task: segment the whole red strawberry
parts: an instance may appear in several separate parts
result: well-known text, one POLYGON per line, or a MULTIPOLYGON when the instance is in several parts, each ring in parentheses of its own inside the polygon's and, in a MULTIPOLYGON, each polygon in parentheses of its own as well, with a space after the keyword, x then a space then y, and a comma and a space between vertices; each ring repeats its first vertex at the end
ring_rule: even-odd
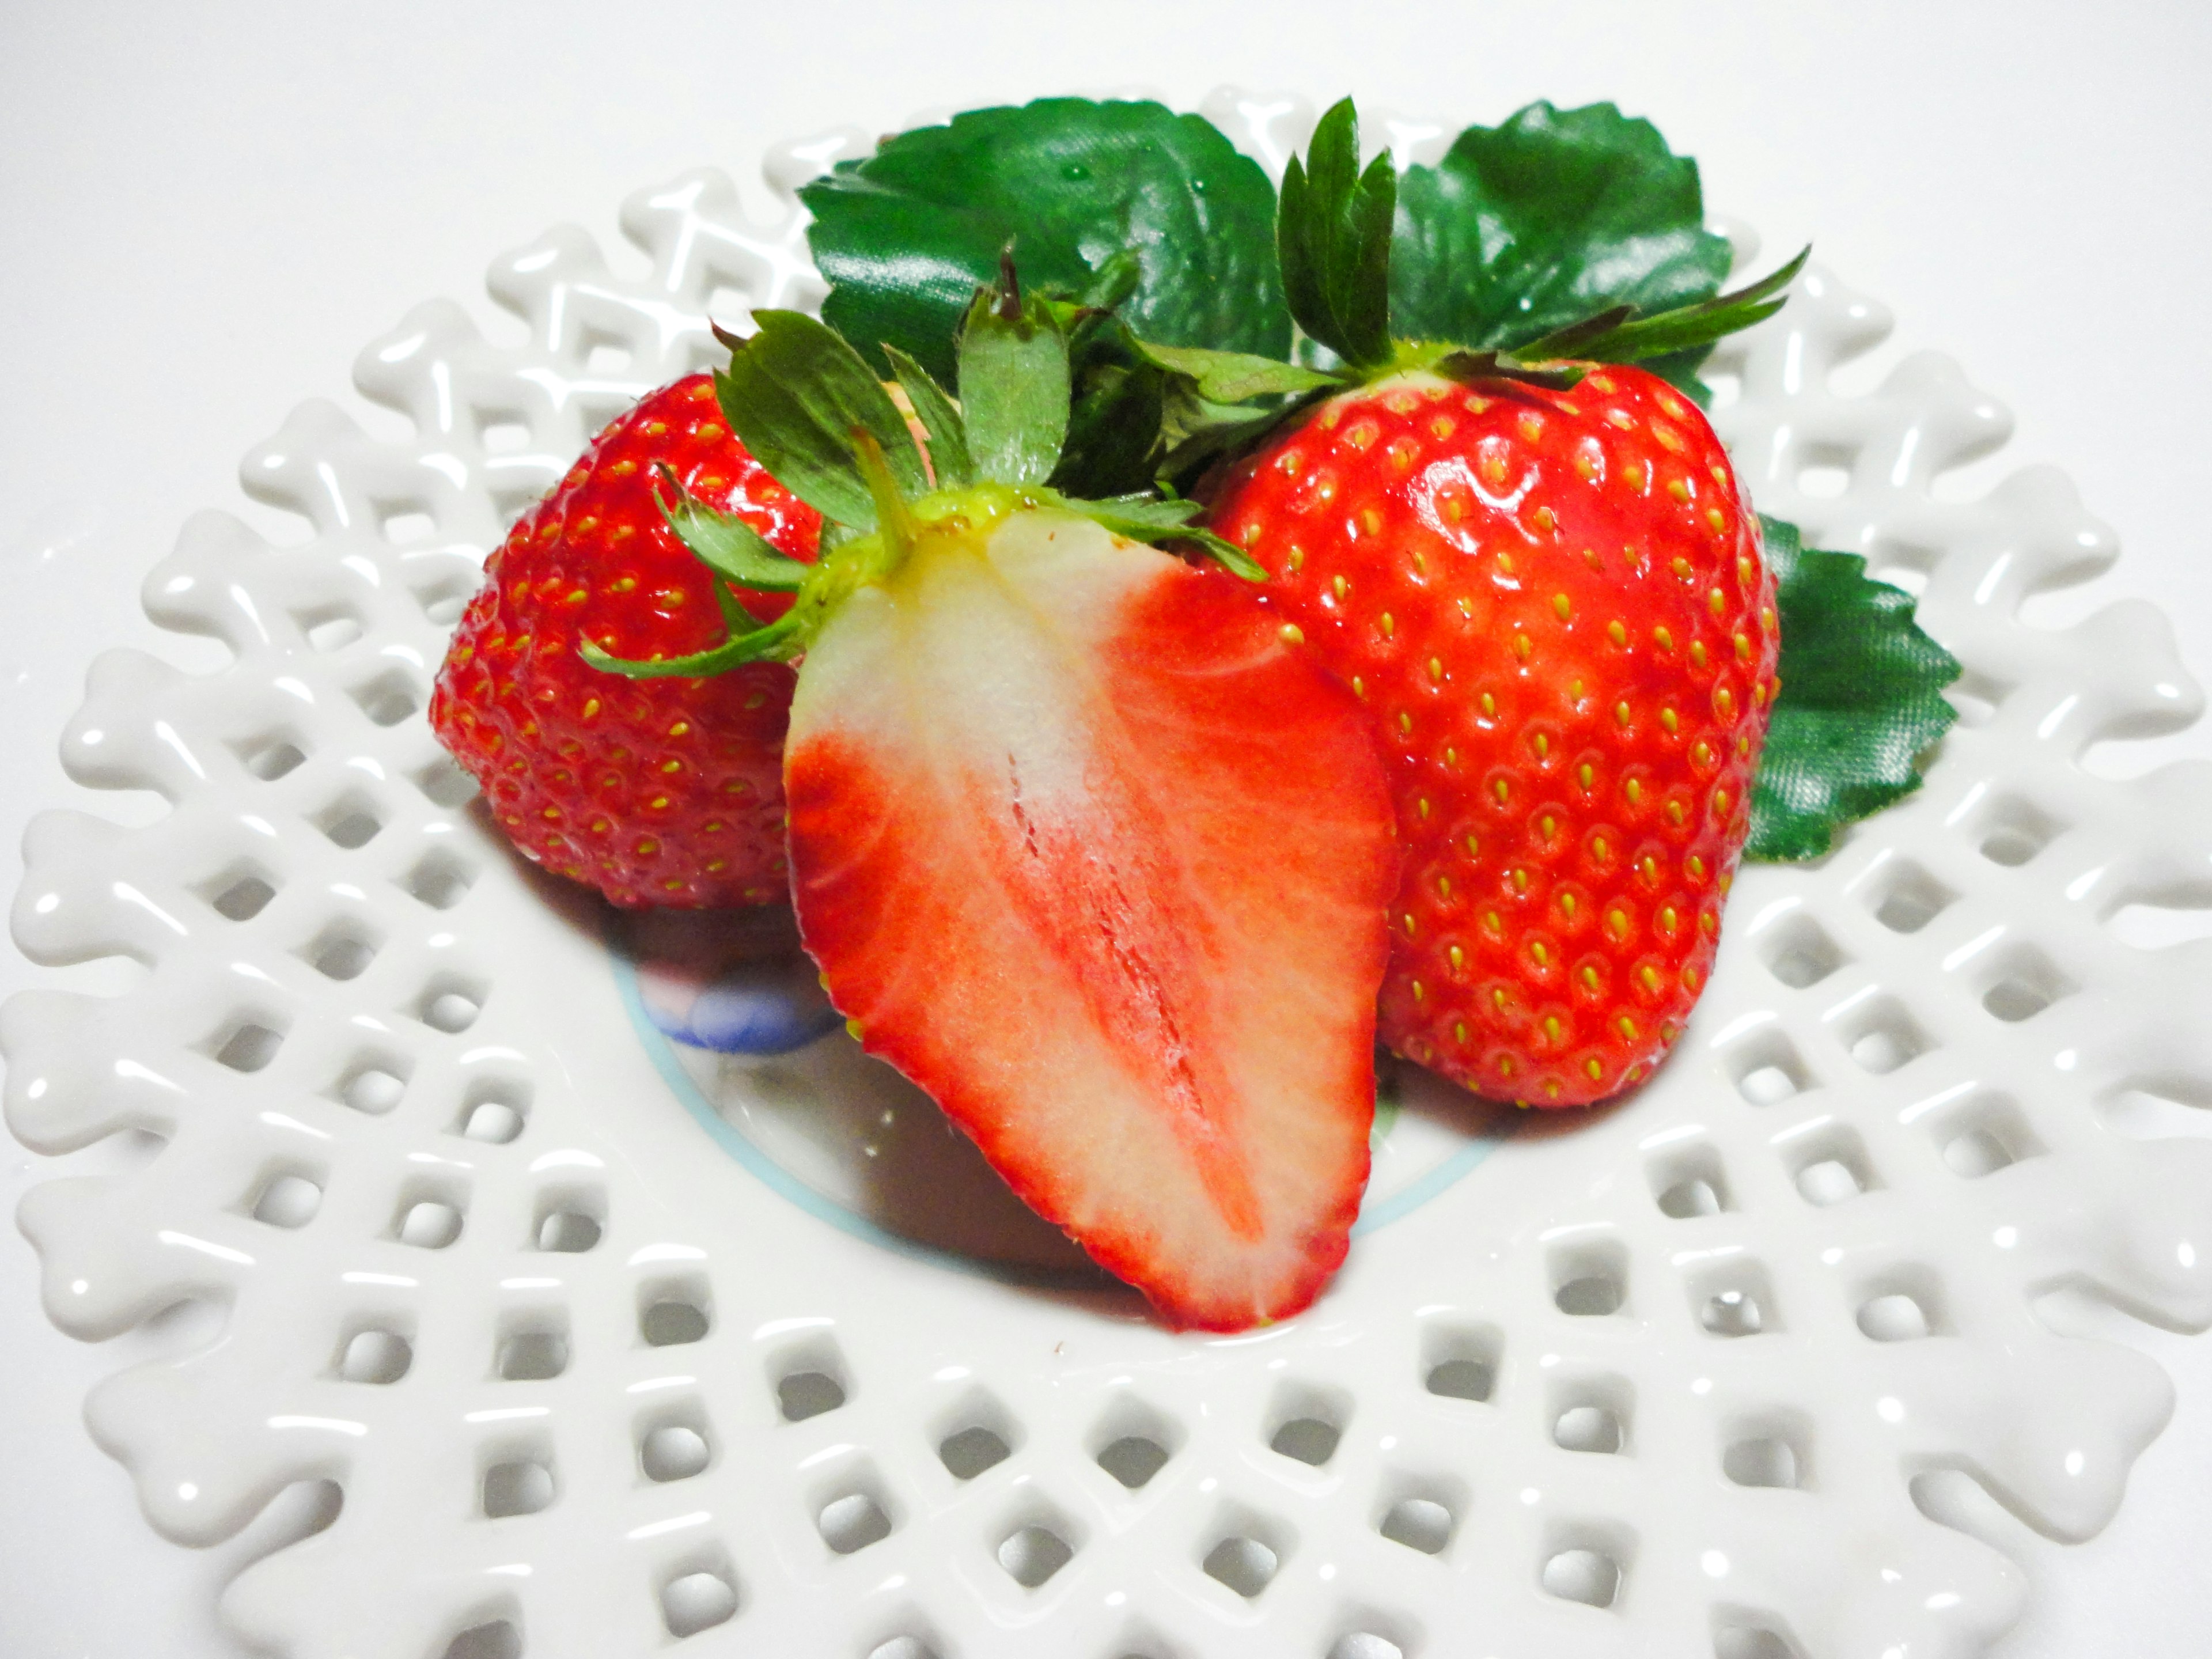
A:
POLYGON ((1347 100, 1319 124, 1308 167, 1293 158, 1283 180, 1277 239, 1292 315, 1342 366, 1328 370, 1150 347, 1161 370, 1191 382, 1180 406, 1197 412, 1261 393, 1335 394, 1293 415, 1212 481, 1210 523, 1270 573, 1256 602, 1369 705, 1390 767, 1402 865, 1377 1030, 1389 1047, 1487 1096, 1545 1106, 1589 1103, 1642 1079, 1674 1040, 1709 975, 1725 894, 1750 828, 1750 789, 1776 687, 1778 618, 1759 530, 1722 447, 1692 403, 1627 361, 1692 349, 1769 313, 1796 265, 1741 292, 1645 319, 1622 305, 1510 352, 1391 338, 1387 292, 1396 177, 1386 155, 1360 171, 1356 118, 1347 100))
MULTIPOLYGON (((813 559, 820 515, 769 477, 728 430, 708 376, 694 374, 653 392, 607 427, 545 500, 525 513, 487 562, 485 583, 468 605, 434 690, 429 718, 442 742, 482 786, 496 820, 526 855, 552 871, 596 887, 617 905, 702 908, 768 902, 787 893, 781 756, 795 675, 787 664, 762 661, 705 678, 623 678, 587 664, 578 653, 586 641, 614 657, 650 662, 709 651, 732 633, 715 576, 677 538, 662 510, 671 471, 687 495, 738 516, 787 556, 813 559)), ((788 597, 728 589, 763 619, 788 609, 788 597)))
POLYGON ((1674 1038, 1710 972, 1723 901, 1748 830, 1748 799, 1779 653, 1773 585, 1726 454, 1697 410, 1650 374, 1617 366, 1593 372, 1566 392, 1500 380, 1471 386, 1424 374, 1392 377, 1334 399, 1237 467, 1215 500, 1213 524, 1270 569, 1265 604, 1373 708, 1391 769, 1403 863, 1378 1030, 1390 1047, 1486 1095, 1546 1105, 1584 1104, 1639 1080, 1674 1038))

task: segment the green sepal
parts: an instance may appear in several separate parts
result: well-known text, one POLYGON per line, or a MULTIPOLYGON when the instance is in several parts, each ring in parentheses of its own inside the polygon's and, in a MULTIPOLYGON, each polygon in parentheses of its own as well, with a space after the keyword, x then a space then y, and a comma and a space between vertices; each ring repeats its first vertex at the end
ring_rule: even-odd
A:
POLYGON ((1345 383, 1345 376, 1249 354, 1173 347, 1138 340, 1135 348, 1152 366, 1188 380, 1199 398, 1213 404, 1239 404, 1261 397, 1297 394, 1321 388, 1340 389, 1345 383))
POLYGON ((1291 336, 1272 245, 1275 195, 1264 170, 1200 115, 1176 115, 1157 103, 1059 98, 970 112, 885 139, 870 156, 845 163, 799 191, 813 218, 806 234, 817 267, 830 287, 822 314, 873 359, 879 343, 896 343, 948 385, 955 376, 954 336, 975 288, 992 280, 1006 243, 1017 241, 1027 282, 1099 305, 1118 305, 1134 326, 1163 341, 1285 356, 1291 336))
POLYGON ((1391 240, 1397 196, 1397 175, 1387 152, 1360 171, 1358 118, 1351 98, 1333 106, 1317 125, 1304 162, 1293 155, 1286 165, 1278 207, 1277 244, 1286 304, 1305 334, 1353 368, 1371 368, 1389 362, 1391 357, 1389 301, 1391 240))
POLYGON ((1075 391, 1060 460, 1049 481, 1053 487, 1072 495, 1095 499, 1142 490, 1152 483, 1170 376, 1142 356, 1127 326, 1115 313, 1093 310, 1078 313, 1069 328, 1070 372, 1075 391))
POLYGON ((1919 759, 1952 726, 1957 712, 1942 693, 1961 672, 1958 660, 1917 627, 1912 596, 1866 575, 1864 560, 1854 555, 1804 548, 1796 526, 1762 516, 1767 561, 1777 579, 1781 644, 1779 688, 1752 793, 1747 859, 1796 861, 1827 853, 1839 828, 1877 811, 1920 787, 1919 759))
POLYGON ((1534 361, 1587 356, 1583 349, 1591 342, 1605 337, 1638 315, 1634 304, 1622 303, 1607 307, 1513 350, 1511 356, 1534 361))
POLYGON ((1267 571, 1244 550, 1215 532, 1201 527, 1193 526, 1159 539, 1188 541, 1243 580, 1257 584, 1269 580, 1267 571))
POLYGON ((678 658, 647 661, 617 658, 587 640, 579 647, 579 654, 589 666, 628 678, 702 678, 720 673, 750 662, 787 659, 804 649, 810 614, 798 605, 775 621, 732 637, 708 650, 678 658))
POLYGON ((1217 457, 1255 440, 1297 410, 1347 384, 1346 376, 1248 354, 1166 347, 1129 336, 1129 343, 1139 365, 1152 376, 1148 389, 1157 401, 1147 431, 1158 434, 1148 451, 1152 463, 1145 477, 1131 484, 1164 482, 1172 486, 1188 485, 1217 457))
POLYGON ((939 488, 963 488, 975 482, 975 473, 962 415, 950 397, 920 363, 895 345, 886 343, 882 349, 927 434, 930 467, 939 488))
POLYGON ((737 515, 714 507, 692 494, 665 464, 661 464, 655 501, 673 533, 700 562, 730 584, 763 592, 790 592, 797 589, 810 566, 784 554, 737 515))
POLYGON ((801 313, 769 309, 753 313, 758 328, 714 379, 721 408, 739 442, 782 484, 830 519, 859 530, 876 523, 873 497, 854 465, 854 434, 866 432, 879 445, 902 492, 915 497, 926 489, 924 469, 902 415, 860 355, 833 330, 801 313))
POLYGON ((1143 281, 1143 264, 1135 248, 1127 246, 1108 257, 1097 268, 1091 283, 1080 292, 1076 303, 1080 310, 1114 311, 1128 303, 1136 295, 1143 281))
POLYGON ((1553 390, 1568 390, 1578 383, 1587 371, 1582 365, 1551 361, 1526 362, 1516 353, 1492 349, 1478 351, 1458 349, 1426 359, 1419 365, 1448 379, 1469 385, 1486 380, 1509 380, 1553 390))
POLYGON ((968 447, 977 476, 1018 486, 1042 485, 1053 475, 1066 437, 1071 396, 1068 343, 1050 301, 1038 295, 1023 296, 1010 255, 1003 255, 1000 283, 977 291, 963 322, 958 343, 959 380, 968 447))
POLYGON ((1124 495, 1089 501, 1070 501, 1063 498, 1063 504, 1106 524, 1133 539, 1140 539, 1127 526, 1164 532, 1188 525, 1206 510, 1204 502, 1176 496, 1158 496, 1133 493, 1124 495))
POLYGON ((1183 543, 1193 545, 1245 580, 1258 582, 1267 580, 1266 570, 1241 549, 1213 532, 1189 522, 1204 510, 1204 503, 1176 498, 1164 499, 1138 495, 1104 500, 1079 500, 1047 492, 1049 503, 1092 520, 1115 534, 1150 546, 1183 543))
POLYGON ((1784 292, 1809 260, 1809 245, 1785 265, 1735 291, 1652 315, 1638 315, 1633 306, 1620 306, 1517 348, 1512 355, 1524 360, 1571 357, 1593 362, 1630 363, 1706 347, 1725 336, 1749 328, 1780 310, 1786 302, 1784 292))
POLYGON ((1221 457, 1246 452, 1336 389, 1328 386, 1279 403, 1259 406, 1217 404, 1192 396, 1177 396, 1172 381, 1161 425, 1162 453, 1157 466, 1157 477, 1179 489, 1188 489, 1221 457))

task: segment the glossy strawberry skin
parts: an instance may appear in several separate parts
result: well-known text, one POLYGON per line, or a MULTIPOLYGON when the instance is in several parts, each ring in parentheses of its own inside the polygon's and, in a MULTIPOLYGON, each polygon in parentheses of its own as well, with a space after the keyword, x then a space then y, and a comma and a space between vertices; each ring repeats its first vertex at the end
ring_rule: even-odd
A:
MULTIPOLYGON (((656 468, 666 465, 697 497, 736 514, 790 556, 813 559, 820 517, 773 481, 727 429, 708 375, 692 375, 655 392, 608 426, 553 491, 520 519, 486 564, 486 580, 467 605, 434 690, 429 718, 441 739, 482 786, 494 817, 526 857, 627 907, 711 908, 772 902, 787 892, 780 759, 795 675, 785 664, 759 663, 704 679, 629 679, 591 666, 577 653, 586 638, 621 659, 684 656, 717 644, 727 635, 710 574, 670 531, 654 498, 656 468)), ((746 593, 740 599, 764 621, 788 607, 787 597, 746 593)))
POLYGON ((850 600, 808 654, 786 756, 796 902, 804 941, 866 1047, 927 1090, 1024 1199, 1181 1327, 1231 1331, 1300 1312, 1342 1261, 1369 1169, 1375 991, 1389 954, 1384 915, 1397 870, 1386 782, 1364 718, 1340 686, 1284 647, 1235 578, 1122 542, 1072 516, 1027 513, 1005 523, 983 551, 924 550, 893 582, 850 600))
POLYGON ((1747 831, 1749 790, 1776 688, 1778 628, 1758 526, 1717 437, 1688 400, 1642 370, 1604 366, 1565 392, 1405 375, 1340 397, 1238 465, 1216 493, 1212 521, 1272 572, 1262 602, 1369 705, 1389 762, 1404 860, 1379 1029, 1391 1048, 1487 1097, 1542 1106, 1585 1105, 1642 1080, 1674 1041, 1711 971, 1723 899, 1747 831))

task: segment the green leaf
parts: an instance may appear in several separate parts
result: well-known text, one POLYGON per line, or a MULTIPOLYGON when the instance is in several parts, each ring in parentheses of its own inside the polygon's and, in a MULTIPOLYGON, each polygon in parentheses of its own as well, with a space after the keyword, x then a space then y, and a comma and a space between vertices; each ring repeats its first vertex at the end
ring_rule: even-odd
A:
POLYGON ((1126 249, 1135 252, 1139 273, 1121 308, 1134 327, 1168 343, 1287 356, 1291 333, 1273 249, 1274 195, 1263 170, 1200 116, 1173 114, 1156 103, 1054 99, 970 112, 885 140, 872 157, 845 164, 799 192, 814 218, 807 234, 817 267, 830 286, 823 319, 872 354, 881 341, 901 346, 943 382, 954 377, 953 336, 976 288, 995 276, 1001 249, 1012 240, 1027 283, 1090 299, 1128 280, 1111 262, 1126 249))
POLYGON ((1538 101, 1496 128, 1468 127, 1436 167, 1411 167, 1401 179, 1390 284, 1394 332, 1403 337, 1455 342, 1476 348, 1508 348, 1526 343, 1622 302, 1648 314, 1709 299, 1727 275, 1731 253, 1726 240, 1705 232, 1697 165, 1672 154, 1650 123, 1625 117, 1610 103, 1566 111, 1538 101))
POLYGON ((784 554, 738 516, 712 507, 692 494, 664 463, 661 469, 664 489, 656 492, 656 501, 672 530, 696 557, 727 581, 746 588, 766 592, 793 592, 798 588, 810 566, 784 554))
POLYGON ((928 436, 930 464, 939 488, 963 488, 975 482, 975 471, 969 447, 964 422, 954 402, 918 362, 894 345, 884 349, 896 379, 928 436))
POLYGON ((1762 517, 1768 561, 1777 575, 1782 645, 1778 695, 1753 787, 1747 858, 1771 860, 1803 860, 1827 852, 1838 828, 1875 812, 1919 787, 1918 758, 1949 729, 1956 712, 1941 693, 1961 672, 1958 661, 1916 625, 1911 596, 1869 578, 1858 556, 1803 548, 1796 526, 1762 517))
POLYGON ((744 447, 782 484, 832 520, 860 530, 877 524, 874 500, 854 461, 854 434, 865 431, 882 447, 893 477, 909 498, 925 492, 926 477, 905 420, 875 374, 846 342, 821 323, 794 311, 765 310, 754 313, 759 331, 732 352, 730 366, 716 375, 716 386, 724 415, 744 447))
POLYGON ((969 450, 979 476, 1013 485, 1042 485, 1051 477, 1061 454, 1069 418, 1071 392, 1067 343, 1048 303, 1032 295, 1025 302, 1013 279, 1012 262, 1007 260, 1000 286, 976 293, 962 328, 958 347, 959 380, 969 450))
POLYGON ((1391 359, 1390 271, 1392 230, 1398 179, 1388 153, 1359 171, 1357 112, 1348 97, 1332 107, 1317 125, 1304 161, 1292 156, 1285 168, 1277 221, 1277 245, 1286 300, 1293 317, 1309 336, 1352 366, 1371 368, 1391 359))

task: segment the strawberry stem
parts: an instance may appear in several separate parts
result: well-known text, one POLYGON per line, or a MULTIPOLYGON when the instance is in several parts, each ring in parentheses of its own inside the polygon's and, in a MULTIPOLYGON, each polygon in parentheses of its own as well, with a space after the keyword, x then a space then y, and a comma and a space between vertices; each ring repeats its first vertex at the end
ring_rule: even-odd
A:
POLYGON ((915 518, 892 472, 881 445, 867 429, 856 426, 851 434, 856 462, 875 503, 878 532, 883 541, 887 568, 894 568, 903 562, 918 538, 915 518))

